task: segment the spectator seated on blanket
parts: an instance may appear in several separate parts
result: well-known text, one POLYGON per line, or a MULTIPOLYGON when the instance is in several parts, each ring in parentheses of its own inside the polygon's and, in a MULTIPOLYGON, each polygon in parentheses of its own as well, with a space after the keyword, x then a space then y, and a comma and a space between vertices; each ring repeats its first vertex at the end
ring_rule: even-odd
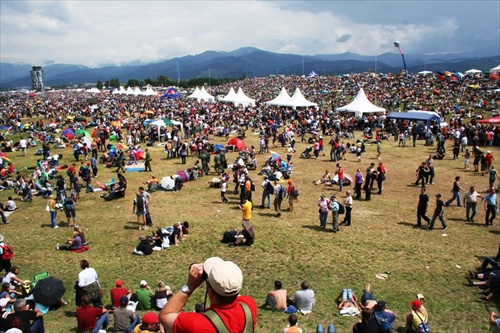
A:
POLYGON ((325 170, 325 172, 323 176, 321 178, 314 182, 315 185, 325 184, 330 182, 332 178, 328 170, 325 170))
POLYGON ((63 245, 59 245, 61 244, 57 243, 56 248, 58 250, 69 250, 67 251, 76 250, 80 250, 82 246, 82 240, 78 231, 74 231, 73 233, 73 237, 72 238, 68 238, 65 244, 63 245))

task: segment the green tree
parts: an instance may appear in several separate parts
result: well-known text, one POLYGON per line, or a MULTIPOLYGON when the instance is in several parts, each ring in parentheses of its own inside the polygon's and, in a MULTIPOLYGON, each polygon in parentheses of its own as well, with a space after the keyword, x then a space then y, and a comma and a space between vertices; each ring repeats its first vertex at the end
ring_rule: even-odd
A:
POLYGON ((103 89, 103 85, 102 81, 98 80, 96 85, 97 89, 101 90, 103 89))

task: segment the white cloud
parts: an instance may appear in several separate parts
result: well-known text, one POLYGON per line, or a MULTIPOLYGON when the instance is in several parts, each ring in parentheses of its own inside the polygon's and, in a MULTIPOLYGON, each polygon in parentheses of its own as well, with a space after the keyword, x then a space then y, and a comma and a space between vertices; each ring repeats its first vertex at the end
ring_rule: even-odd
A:
POLYGON ((450 1, 376 2, 298 1, 294 2, 234 1, 146 1, 44 1, 0 2, 1 62, 43 63, 49 59, 59 63, 73 63, 95 66, 105 63, 122 63, 139 60, 147 62, 199 53, 209 50, 231 51, 241 47, 251 46, 274 52, 304 54, 335 53, 352 52, 369 55, 395 51, 392 44, 393 40, 401 40, 405 53, 429 53, 456 52, 486 45, 499 45, 499 15, 500 3, 487 1, 461 2, 459 6, 450 1), (475 9, 483 10, 481 24, 470 24, 470 13, 475 9), (476 42, 477 36, 481 36, 481 40, 476 42))

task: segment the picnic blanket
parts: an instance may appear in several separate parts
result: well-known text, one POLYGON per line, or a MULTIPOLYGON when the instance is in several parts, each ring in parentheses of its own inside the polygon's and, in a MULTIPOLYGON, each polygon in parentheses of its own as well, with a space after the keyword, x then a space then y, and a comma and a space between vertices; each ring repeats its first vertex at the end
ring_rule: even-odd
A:
POLYGON ((90 246, 81 246, 81 248, 77 250, 69 250, 72 252, 76 253, 80 253, 86 251, 90 249, 90 246))

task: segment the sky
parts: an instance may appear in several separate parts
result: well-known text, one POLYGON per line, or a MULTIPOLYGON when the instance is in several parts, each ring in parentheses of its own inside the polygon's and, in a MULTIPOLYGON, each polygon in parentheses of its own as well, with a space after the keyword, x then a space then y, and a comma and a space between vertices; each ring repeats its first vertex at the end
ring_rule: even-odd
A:
POLYGON ((398 53, 393 41, 399 41, 404 54, 433 54, 469 52, 489 49, 488 55, 500 55, 500 1, 435 1, 429 0, 407 1, 229 1, 161 1, 138 0, 120 1, 70 0, 44 1, 0 0, 0 62, 36 65, 63 64, 77 64, 93 67, 108 65, 121 65, 133 62, 147 63, 211 51, 232 51, 242 47, 253 47, 272 52, 304 55, 354 53, 365 55, 377 55, 390 52, 398 53))

